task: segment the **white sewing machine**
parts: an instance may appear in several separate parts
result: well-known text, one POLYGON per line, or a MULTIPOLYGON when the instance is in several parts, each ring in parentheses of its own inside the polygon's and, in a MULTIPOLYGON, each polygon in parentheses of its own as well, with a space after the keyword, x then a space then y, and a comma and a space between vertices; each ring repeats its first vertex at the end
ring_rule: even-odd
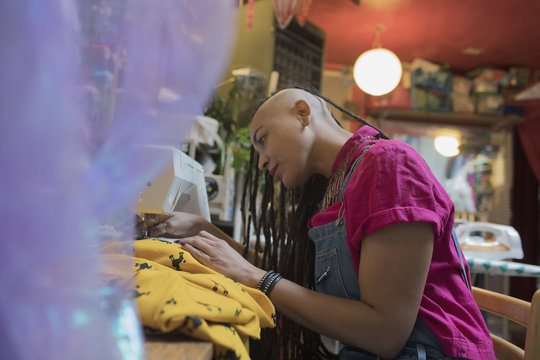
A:
POLYGON ((156 151, 156 156, 168 156, 170 160, 166 168, 152 180, 148 182, 148 186, 141 191, 138 196, 136 212, 144 214, 166 214, 175 211, 180 211, 189 213, 198 214, 210 221, 210 215, 204 173, 202 166, 196 161, 180 150, 171 146, 149 146, 151 149, 156 151))

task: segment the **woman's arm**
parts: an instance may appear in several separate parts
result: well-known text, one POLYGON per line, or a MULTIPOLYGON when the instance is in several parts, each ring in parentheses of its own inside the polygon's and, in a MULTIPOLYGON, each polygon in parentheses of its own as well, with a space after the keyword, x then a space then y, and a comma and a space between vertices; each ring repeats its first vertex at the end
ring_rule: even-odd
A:
MULTIPOLYGON (((279 281, 270 295, 270 299, 282 314, 314 331, 331 337, 373 353, 384 358, 395 357, 405 344, 415 323, 432 255, 434 234, 431 225, 424 223, 403 223, 388 226, 365 237, 362 242, 359 272, 359 283, 362 301, 348 300, 311 291, 285 279, 279 281)), ((185 239, 185 248, 204 264, 233 279, 254 288, 266 271, 257 268, 234 255, 226 243, 208 234, 204 233, 199 236, 185 239)))

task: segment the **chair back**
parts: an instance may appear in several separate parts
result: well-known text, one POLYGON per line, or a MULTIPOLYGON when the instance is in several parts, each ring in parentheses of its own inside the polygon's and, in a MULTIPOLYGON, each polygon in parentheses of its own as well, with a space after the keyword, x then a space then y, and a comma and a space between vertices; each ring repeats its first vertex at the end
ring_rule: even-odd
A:
POLYGON ((540 360, 540 289, 536 290, 530 303, 526 301, 507 295, 484 289, 473 287, 473 295, 480 309, 498 316, 512 321, 526 328, 526 335, 525 346, 523 349, 514 344, 509 341, 491 333, 495 352, 497 359, 502 360, 540 360))

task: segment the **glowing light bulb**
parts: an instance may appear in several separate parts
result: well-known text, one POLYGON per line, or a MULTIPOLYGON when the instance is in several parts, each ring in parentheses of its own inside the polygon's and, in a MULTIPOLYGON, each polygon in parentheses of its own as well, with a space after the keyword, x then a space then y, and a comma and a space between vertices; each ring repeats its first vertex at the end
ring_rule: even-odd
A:
POLYGON ((439 136, 434 139, 434 146, 437 152, 446 157, 450 157, 455 156, 459 154, 459 148, 458 150, 459 143, 457 139, 453 137, 449 136, 439 136))
POLYGON ((378 96, 386 94, 390 92, 398 85, 402 75, 402 66, 400 60, 394 53, 389 50, 381 48, 377 48, 366 51, 359 56, 355 63, 353 73, 354 79, 357 85, 365 92, 371 95, 378 96))

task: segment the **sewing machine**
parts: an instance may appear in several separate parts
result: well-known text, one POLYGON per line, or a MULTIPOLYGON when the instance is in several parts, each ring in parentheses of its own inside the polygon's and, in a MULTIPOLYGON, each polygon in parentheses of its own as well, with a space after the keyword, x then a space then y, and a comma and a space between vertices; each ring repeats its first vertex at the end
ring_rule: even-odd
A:
POLYGON ((168 156, 169 162, 165 169, 153 179, 149 181, 147 186, 138 194, 136 212, 142 214, 167 214, 176 211, 198 214, 210 221, 210 215, 204 173, 202 166, 196 161, 180 150, 171 146, 149 146, 150 150, 155 151, 156 156, 168 156))

